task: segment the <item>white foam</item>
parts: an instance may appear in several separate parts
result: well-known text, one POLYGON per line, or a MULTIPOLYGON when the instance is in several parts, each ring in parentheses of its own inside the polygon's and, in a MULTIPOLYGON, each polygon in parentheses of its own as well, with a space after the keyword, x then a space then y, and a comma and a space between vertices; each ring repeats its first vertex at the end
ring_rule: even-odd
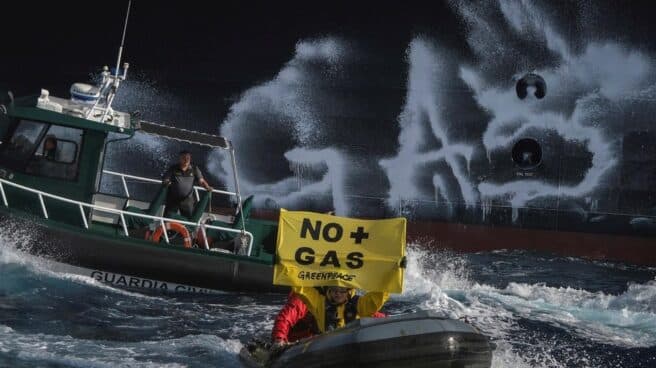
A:
MULTIPOLYGON (((542 284, 510 283, 503 289, 471 281, 468 271, 469 266, 464 257, 443 251, 431 252, 411 245, 407 251, 408 264, 404 286, 404 294, 395 299, 418 302, 420 308, 433 310, 453 318, 465 318, 491 338, 497 345, 493 358, 493 367, 525 367, 546 366, 553 367, 568 366, 551 354, 558 346, 549 346, 550 342, 538 337, 545 346, 524 346, 523 336, 532 332, 523 330, 518 324, 519 319, 527 319, 546 323, 591 341, 627 348, 656 346, 656 280, 642 284, 634 283, 628 285, 626 292, 616 295, 565 287, 552 287, 542 284)), ((577 355, 574 350, 571 357, 582 366, 588 366, 587 357, 577 355)))
POLYGON ((232 366, 237 364, 236 354, 240 351, 242 345, 238 340, 230 339, 223 339, 214 335, 188 335, 181 338, 139 342, 128 342, 78 339, 68 336, 62 336, 43 334, 25 334, 17 332, 0 324, 0 329, 3 333, 3 337, 0 341, 0 352, 7 354, 15 353, 19 360, 33 362, 34 366, 57 364, 75 367, 85 367, 100 368, 120 366, 146 368, 157 367, 176 368, 194 365, 188 361, 195 359, 188 355, 189 349, 202 349, 205 353, 203 360, 217 361, 221 363, 230 362, 232 366), (148 357, 164 357, 172 361, 178 360, 186 363, 165 363, 149 360, 148 357))
POLYGON ((625 293, 618 295, 611 295, 600 292, 593 293, 583 290, 566 287, 555 288, 540 284, 526 284, 510 283, 506 288, 501 290, 484 285, 475 285, 472 291, 473 295, 480 293, 497 301, 507 309, 522 317, 546 322, 575 332, 588 339, 624 347, 647 347, 656 345, 656 281, 643 284, 631 284, 625 293))
POLYGON ((59 272, 60 267, 58 263, 49 260, 44 258, 32 255, 24 251, 17 249, 18 244, 28 248, 32 238, 29 229, 18 229, 10 223, 4 222, 5 227, 0 232, 0 271, 3 264, 8 265, 19 265, 26 268, 29 272, 36 276, 42 275, 52 278, 92 287, 116 294, 138 298, 164 301, 161 297, 150 296, 113 287, 86 276, 63 272, 59 272))
POLYGON ((345 44, 336 38, 326 38, 310 41, 299 41, 296 45, 296 57, 306 60, 315 60, 321 62, 326 60, 333 64, 338 64, 345 55, 347 48, 345 44))

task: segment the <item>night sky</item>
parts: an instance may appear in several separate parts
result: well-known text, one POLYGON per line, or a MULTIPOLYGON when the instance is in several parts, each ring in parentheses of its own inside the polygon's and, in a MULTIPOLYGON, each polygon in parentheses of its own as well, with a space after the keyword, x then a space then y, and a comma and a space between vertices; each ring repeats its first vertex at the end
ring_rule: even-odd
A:
MULTIPOLYGON (((231 105, 245 89, 272 78, 291 57, 297 41, 330 35, 356 41, 364 47, 381 50, 380 57, 402 81, 407 70, 403 55, 414 35, 426 34, 467 55, 468 51, 464 38, 466 27, 443 0, 426 4, 402 2, 392 5, 376 2, 250 2, 169 2, 134 0, 132 7, 123 60, 131 63, 130 78, 154 81, 167 93, 186 97, 188 101, 212 110, 213 120, 221 120, 231 105)), ((85 81, 103 65, 115 63, 127 1, 97 2, 41 2, 15 1, 8 5, 3 5, 0 29, 2 36, 2 55, 0 62, 0 85, 10 88, 16 95, 37 94, 41 87, 49 88, 54 95, 67 96, 69 84, 78 81, 85 81)), ((579 31, 581 20, 604 23, 609 33, 623 42, 637 43, 640 48, 655 49, 654 43, 649 41, 653 10, 650 2, 615 2, 602 6, 592 1, 589 6, 564 2, 552 8, 574 35, 579 31)))
MULTIPOLYGON (((302 39, 333 35, 359 39, 369 44, 379 43, 402 54, 413 34, 420 32, 437 32, 457 27, 457 21, 446 5, 431 7, 428 13, 425 9, 405 7, 377 7, 372 4, 344 4, 340 6, 323 6, 310 2, 292 4, 217 2, 210 5, 202 1, 166 3, 135 0, 133 2, 123 60, 133 63, 133 72, 142 72, 153 78, 165 80, 167 85, 181 88, 196 83, 206 83, 237 88, 250 85, 274 75, 293 53, 295 44, 302 39)), ((6 11, 0 29, 4 35, 1 80, 12 85, 12 89, 22 93, 22 86, 13 86, 25 80, 46 82, 82 78, 102 65, 115 62, 127 1, 114 1, 112 7, 87 2, 83 7, 67 2, 38 4, 14 3, 10 18, 6 11), (97 22, 99 13, 103 15, 101 23, 97 22), (80 15, 80 11, 86 11, 87 16, 80 15)))

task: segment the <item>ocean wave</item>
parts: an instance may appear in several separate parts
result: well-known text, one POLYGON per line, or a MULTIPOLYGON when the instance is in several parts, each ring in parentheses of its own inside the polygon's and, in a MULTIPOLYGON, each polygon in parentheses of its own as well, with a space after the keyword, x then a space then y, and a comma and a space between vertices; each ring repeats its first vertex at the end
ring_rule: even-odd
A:
POLYGON ((78 339, 68 336, 20 333, 4 325, 0 325, 3 337, 0 341, 0 352, 6 357, 13 357, 18 365, 33 366, 58 366, 103 368, 116 366, 141 368, 160 367, 174 368, 185 367, 237 365, 236 355, 243 345, 238 340, 221 338, 214 335, 203 334, 199 335, 189 335, 175 339, 129 343, 117 341, 78 339))
MULTIPOLYGON (((592 341, 622 348, 648 348, 656 345, 656 280, 640 283, 629 283, 624 292, 616 295, 599 291, 594 292, 570 287, 555 287, 540 283, 524 283, 510 282, 504 287, 496 287, 476 281, 469 258, 449 251, 429 251, 415 245, 410 245, 407 252, 408 262, 403 295, 392 300, 418 304, 419 308, 436 311, 449 317, 467 320, 489 336, 497 345, 493 358, 493 367, 533 367, 537 366, 556 367, 567 366, 571 363, 586 366, 595 366, 596 357, 577 348, 578 341, 592 341), (536 323, 544 323, 561 331, 549 338, 540 335, 540 330, 527 330, 524 326, 526 320, 536 323), (578 337, 569 342, 560 341, 557 336, 573 335, 578 337), (526 341, 536 340, 542 341, 538 347, 526 341), (563 357, 562 349, 570 351, 569 356, 563 357)), ((488 260, 493 263, 495 256, 491 255, 488 260)), ((529 264, 533 261, 526 258, 525 263, 529 264)))

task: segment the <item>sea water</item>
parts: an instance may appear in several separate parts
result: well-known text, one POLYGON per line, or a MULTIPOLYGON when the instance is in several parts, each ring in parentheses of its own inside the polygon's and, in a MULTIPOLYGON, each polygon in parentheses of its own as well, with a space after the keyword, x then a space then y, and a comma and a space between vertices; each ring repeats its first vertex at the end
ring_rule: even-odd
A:
MULTIPOLYGON (((447 316, 466 320, 491 338, 497 345, 493 358, 493 367, 656 367, 656 268, 597 262, 524 251, 502 251, 468 254, 431 250, 421 243, 409 246, 409 260, 403 294, 393 296, 384 309, 391 314, 430 309, 447 316)), ((239 367, 238 351, 249 339, 270 331, 275 315, 285 301, 285 296, 273 294, 227 293, 217 295, 145 294, 113 288, 90 278, 47 271, 42 260, 19 251, 7 237, 3 237, 0 249, 0 367, 239 367)))

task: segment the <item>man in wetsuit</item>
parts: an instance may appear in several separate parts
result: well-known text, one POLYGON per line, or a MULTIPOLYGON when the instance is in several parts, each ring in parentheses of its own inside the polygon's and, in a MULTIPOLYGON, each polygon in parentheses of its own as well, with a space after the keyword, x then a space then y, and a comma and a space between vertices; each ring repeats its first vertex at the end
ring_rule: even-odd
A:
POLYGON ((204 178, 200 170, 195 166, 191 164, 191 153, 183 149, 180 154, 178 163, 170 167, 163 177, 163 185, 169 185, 164 216, 167 217, 179 211, 181 215, 188 218, 191 217, 195 205, 194 188, 197 183, 209 191, 213 189, 204 178))

